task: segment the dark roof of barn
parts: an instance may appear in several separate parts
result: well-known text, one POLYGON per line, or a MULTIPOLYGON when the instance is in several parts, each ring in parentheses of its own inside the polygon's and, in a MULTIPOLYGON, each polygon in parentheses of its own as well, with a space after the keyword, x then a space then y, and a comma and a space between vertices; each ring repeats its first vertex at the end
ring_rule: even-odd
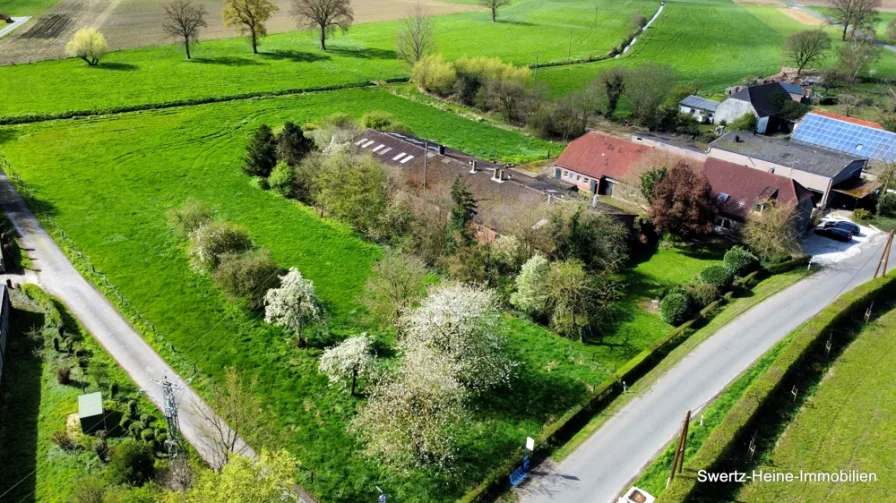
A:
POLYGON ((768 83, 744 88, 731 96, 731 98, 751 103, 759 117, 775 116, 781 112, 781 103, 776 104, 774 98, 775 94, 780 94, 788 100, 791 100, 790 94, 797 94, 803 92, 801 87, 796 93, 793 85, 787 85, 779 83, 768 83))
POLYGON ((679 104, 685 106, 715 112, 719 104, 719 102, 695 95, 690 95, 680 101, 679 104))

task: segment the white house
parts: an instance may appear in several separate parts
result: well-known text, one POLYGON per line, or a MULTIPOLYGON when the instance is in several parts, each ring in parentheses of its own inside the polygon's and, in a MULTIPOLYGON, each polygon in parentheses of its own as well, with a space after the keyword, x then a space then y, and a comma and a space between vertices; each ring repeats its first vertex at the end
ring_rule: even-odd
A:
POLYGON ((720 103, 709 99, 693 95, 691 95, 679 101, 679 112, 690 115, 700 122, 706 124, 710 124, 714 122, 714 117, 716 110, 720 103))

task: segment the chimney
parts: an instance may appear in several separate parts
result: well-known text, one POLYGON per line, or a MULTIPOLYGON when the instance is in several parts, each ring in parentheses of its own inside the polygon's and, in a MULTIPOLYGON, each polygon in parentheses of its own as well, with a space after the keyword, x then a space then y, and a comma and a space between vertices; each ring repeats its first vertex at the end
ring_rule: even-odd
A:
POLYGON ((445 154, 445 149, 444 145, 439 144, 438 147, 438 154, 444 156, 445 154))
POLYGON ((471 174, 477 172, 477 162, 478 161, 474 160, 469 163, 471 167, 470 172, 471 174))
POLYGON ((493 174, 492 179, 495 180, 500 180, 500 170, 499 168, 495 168, 493 174))

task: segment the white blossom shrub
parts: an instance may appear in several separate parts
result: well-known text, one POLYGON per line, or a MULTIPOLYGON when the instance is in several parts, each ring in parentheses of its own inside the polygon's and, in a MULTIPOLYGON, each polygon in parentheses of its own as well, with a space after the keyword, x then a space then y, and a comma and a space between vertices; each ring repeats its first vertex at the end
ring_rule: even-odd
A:
POLYGON ((272 288, 265 294, 265 321, 276 326, 291 330, 296 334, 297 344, 301 347, 305 345, 304 330, 306 326, 322 319, 322 314, 312 281, 305 279, 295 267, 291 267, 286 275, 281 276, 281 283, 279 288, 272 288))
POLYGON ((517 308, 530 315, 537 316, 546 312, 548 301, 548 290, 546 286, 546 282, 550 269, 550 262, 543 256, 536 254, 523 265, 520 272, 515 280, 516 290, 511 294, 510 301, 517 308))
POLYGON ((327 375, 330 385, 342 383, 344 388, 351 382, 351 395, 355 394, 357 380, 366 376, 374 368, 375 358, 372 340, 366 332, 358 336, 350 337, 338 345, 327 349, 320 359, 318 370, 327 375))
POLYGON ((193 267, 211 269, 216 268, 225 254, 245 252, 252 248, 252 242, 246 230, 233 224, 223 221, 211 221, 201 226, 190 234, 190 254, 193 260, 193 267))

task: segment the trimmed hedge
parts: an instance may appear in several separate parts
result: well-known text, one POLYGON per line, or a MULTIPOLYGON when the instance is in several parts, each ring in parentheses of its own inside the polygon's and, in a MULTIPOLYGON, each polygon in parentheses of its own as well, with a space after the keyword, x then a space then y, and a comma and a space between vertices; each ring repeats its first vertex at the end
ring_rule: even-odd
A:
POLYGON ((690 311, 690 300, 687 294, 675 292, 667 295, 661 301, 660 306, 661 318, 668 323, 676 326, 686 320, 690 311))
POLYGON ((724 264, 736 275, 741 276, 754 270, 759 264, 759 259, 745 248, 741 246, 734 246, 725 253, 723 260, 724 264))
POLYGON ((778 274, 787 272, 801 266, 807 266, 812 258, 810 255, 801 255, 780 263, 767 265, 763 268, 770 274, 778 274))
POLYGON ((810 352, 824 343, 833 329, 853 315, 861 312, 878 296, 896 295, 896 274, 874 280, 857 287, 836 300, 791 335, 791 340, 777 357, 767 371, 756 379, 704 442, 696 454, 686 463, 684 476, 677 477, 673 483, 661 496, 661 503, 686 502, 695 489, 698 480, 692 475, 701 469, 710 470, 728 457, 740 438, 747 434, 757 414, 769 401, 774 394, 787 391, 782 385, 810 352))
POLYGON ((705 282, 716 286, 721 291, 725 291, 731 287, 734 277, 733 271, 724 265, 710 265, 702 270, 700 273, 700 279, 705 282))

